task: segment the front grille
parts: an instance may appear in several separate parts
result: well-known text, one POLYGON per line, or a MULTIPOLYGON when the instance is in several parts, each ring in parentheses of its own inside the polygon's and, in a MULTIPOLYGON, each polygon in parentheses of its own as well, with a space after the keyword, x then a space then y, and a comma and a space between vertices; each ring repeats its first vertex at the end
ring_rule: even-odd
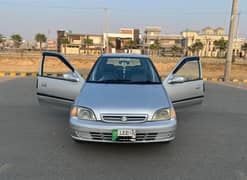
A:
POLYGON ((150 141, 155 140, 155 139, 157 135, 157 133, 139 133, 141 134, 137 134, 136 137, 136 141, 150 141))
POLYGON ((120 122, 124 123, 127 122, 145 122, 143 121, 147 120, 147 115, 109 115, 103 114, 105 115, 101 115, 102 120, 106 122, 120 122))
MULTIPOLYGON (((98 141, 113 142, 112 139, 112 133, 110 132, 94 132, 76 131, 72 131, 71 134, 72 136, 80 138, 84 140, 93 140, 98 141)), ((136 142, 143 142, 158 141, 167 139, 171 138, 175 136, 174 131, 171 131, 167 132, 145 132, 147 133, 137 132, 136 135, 136 142)), ((119 136, 118 141, 128 142, 132 142, 131 141, 130 137, 120 137, 119 136)))
MULTIPOLYGON (((146 141, 150 141, 155 140, 158 134, 159 133, 137 133, 136 136, 136 141, 139 142, 146 141)), ((92 139, 95 140, 112 141, 112 134, 110 133, 104 133, 94 132, 90 132, 92 139)), ((120 137, 123 138, 118 140, 122 141, 121 140, 123 141, 127 139, 124 137, 120 137)))
POLYGON ((111 141, 112 139, 112 134, 110 133, 102 133, 94 132, 90 132, 92 139, 97 140, 102 140, 111 141))

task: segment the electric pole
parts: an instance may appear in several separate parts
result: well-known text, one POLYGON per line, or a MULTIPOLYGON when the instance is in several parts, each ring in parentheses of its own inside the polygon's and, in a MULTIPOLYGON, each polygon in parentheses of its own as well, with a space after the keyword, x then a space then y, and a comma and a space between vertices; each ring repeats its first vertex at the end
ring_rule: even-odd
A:
POLYGON ((109 26, 109 19, 108 12, 108 8, 104 8, 105 14, 105 35, 106 33, 105 38, 105 52, 108 53, 109 51, 109 44, 108 40, 109 26))
POLYGON ((240 21, 240 17, 241 13, 238 13, 237 23, 236 34, 236 39, 240 38, 239 37, 239 31, 240 21))
POLYGON ((229 33, 228 40, 228 48, 227 57, 225 65, 224 80, 225 81, 230 81, 231 69, 232 60, 233 52, 234 37, 236 33, 236 21, 238 10, 238 0, 233 0, 231 16, 230 21, 229 33))

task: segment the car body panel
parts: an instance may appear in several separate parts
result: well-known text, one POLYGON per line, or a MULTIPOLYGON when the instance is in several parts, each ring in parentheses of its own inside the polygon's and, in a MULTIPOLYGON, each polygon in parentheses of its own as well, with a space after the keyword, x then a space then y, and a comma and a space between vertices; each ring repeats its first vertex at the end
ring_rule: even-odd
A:
POLYGON ((87 141, 99 142, 118 143, 143 143, 158 142, 162 142, 171 141, 175 139, 175 135, 177 124, 176 119, 172 119, 168 121, 164 121, 150 122, 131 124, 111 123, 107 123, 100 121, 88 121, 77 119, 79 118, 71 117, 70 120, 71 135, 73 139, 87 141), (136 129, 136 141, 112 141, 111 138, 112 129, 136 129))
POLYGON ((203 101, 204 97, 204 84, 202 76, 202 69, 199 57, 185 57, 179 62, 165 79, 163 82, 163 84, 173 103, 175 107, 187 106, 195 103, 199 103, 203 101), (178 71, 183 65, 192 61, 196 61, 199 65, 195 68, 198 68, 199 74, 199 78, 196 80, 187 81, 182 83, 169 83, 169 82, 173 77, 174 72, 178 71))
MULTIPOLYGON (((203 99, 203 85, 200 61, 198 57, 183 58, 162 83, 158 84, 120 84, 108 83, 86 82, 83 79, 63 56, 58 53, 44 53, 41 62, 40 72, 37 81, 37 94, 40 101, 44 101, 54 104, 70 104, 75 99, 73 106, 88 108, 94 113, 96 120, 82 120, 77 117, 71 116, 70 118, 71 136, 76 140, 103 142, 112 142, 111 135, 113 129, 131 129, 136 131, 136 142, 138 143, 171 141, 175 139, 175 135, 177 123, 176 117, 168 120, 152 121, 153 114, 162 108, 167 108, 172 109, 173 107, 172 100, 175 105, 180 104, 184 105, 184 102, 191 104, 196 102, 196 100, 203 99), (43 67, 45 56, 56 56, 71 69, 72 73, 79 77, 79 81, 75 82, 48 77, 43 76, 43 67), (200 72, 200 76, 197 81, 192 81, 176 83, 170 83, 175 71, 190 61, 196 61, 199 65, 194 69, 200 72), (124 120, 127 115, 145 115, 145 121, 140 122, 134 121, 132 122, 124 120), (105 114, 118 115, 125 117, 121 121, 107 122, 103 118, 105 114)), ((149 57, 141 55, 119 54, 105 54, 100 57, 132 58, 147 58, 149 57)), ((113 141, 117 143, 119 141, 113 141)), ((153 69, 157 72, 155 68, 153 69)))
POLYGON ((93 109, 97 119, 100 119, 100 114, 147 114, 149 119, 152 118, 153 113, 157 110, 163 108, 169 108, 170 106, 169 98, 166 93, 162 84, 150 85, 120 84, 113 84, 91 83, 86 83, 84 87, 83 87, 79 96, 76 100, 75 104, 79 106, 86 107, 93 109))
POLYGON ((39 78, 38 76, 38 87, 37 94, 40 101, 44 101, 52 103, 56 103, 56 101, 61 101, 65 102, 65 106, 67 103, 68 105, 73 103, 74 99, 79 95, 82 84, 81 82, 75 82, 67 81, 56 79, 49 78, 40 76, 39 78), (63 87, 64 88, 59 88, 59 87, 63 87))
POLYGON ((44 52, 41 59, 40 68, 39 74, 37 78, 37 97, 40 103, 43 104, 43 103, 51 105, 62 106, 69 106, 73 103, 75 98, 79 95, 80 91, 81 88, 85 81, 64 56, 58 53, 48 52, 44 52), (61 63, 63 63, 78 77, 79 81, 77 82, 61 79, 55 77, 51 77, 45 76, 43 72, 43 68, 45 61, 46 56, 50 56, 55 57, 61 61, 61 63))

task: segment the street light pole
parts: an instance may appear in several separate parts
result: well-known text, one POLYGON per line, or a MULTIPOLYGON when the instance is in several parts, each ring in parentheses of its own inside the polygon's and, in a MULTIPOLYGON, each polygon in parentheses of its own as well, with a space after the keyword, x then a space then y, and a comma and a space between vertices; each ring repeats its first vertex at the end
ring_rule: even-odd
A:
POLYGON ((225 65, 224 80, 225 81, 230 81, 231 69, 232 60, 233 52, 234 37, 236 32, 236 22, 238 10, 238 0, 233 0, 231 16, 230 21, 229 33, 228 40, 228 48, 227 57, 225 65))
POLYGON ((238 16, 237 21, 236 35, 236 39, 240 38, 239 37, 239 31, 240 21, 240 17, 241 13, 238 13, 238 14, 237 18, 238 16))
POLYGON ((109 44, 108 40, 109 26, 109 19, 108 12, 108 8, 104 8, 105 14, 105 34, 106 32, 105 41, 105 52, 108 53, 109 51, 109 44))

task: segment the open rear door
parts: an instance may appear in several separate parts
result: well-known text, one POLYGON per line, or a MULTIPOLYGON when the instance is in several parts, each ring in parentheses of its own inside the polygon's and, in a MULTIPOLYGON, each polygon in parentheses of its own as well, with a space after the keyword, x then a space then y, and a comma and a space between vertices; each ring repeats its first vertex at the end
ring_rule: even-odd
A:
POLYGON ((58 53, 52 52, 43 52, 41 60, 41 63, 38 77, 37 78, 37 97, 40 103, 50 104, 60 106, 70 106, 73 102, 75 98, 79 95, 81 88, 84 82, 84 80, 78 72, 74 68, 64 56, 58 53))
POLYGON ((204 86, 202 74, 202 69, 200 59, 199 57, 186 57, 181 60, 166 78, 163 82, 163 84, 169 95, 175 107, 182 106, 187 106, 193 104, 202 102, 204 97, 204 86))

